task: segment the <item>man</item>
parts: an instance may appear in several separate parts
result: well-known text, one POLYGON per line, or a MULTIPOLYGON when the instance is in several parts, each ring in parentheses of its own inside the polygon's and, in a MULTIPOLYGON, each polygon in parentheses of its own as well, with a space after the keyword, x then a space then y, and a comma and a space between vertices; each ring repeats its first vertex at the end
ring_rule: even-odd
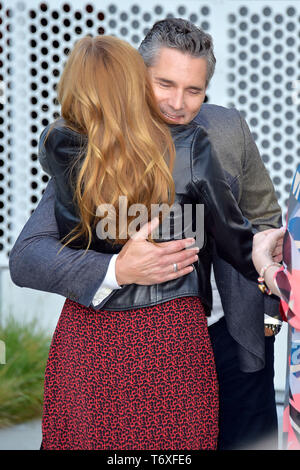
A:
MULTIPOLYGON (((205 128, 220 160, 232 191, 243 213, 257 231, 281 225, 281 215, 272 184, 260 157, 247 125, 238 112, 213 105, 203 104, 208 83, 214 73, 215 61, 211 37, 187 21, 180 19, 168 19, 156 23, 146 36, 139 49, 148 68, 152 85, 159 107, 168 120, 174 124, 187 125, 194 120, 205 128)), ((218 257, 212 245, 208 251, 213 261, 216 282, 221 298, 214 296, 215 308, 209 324, 209 329, 215 356, 220 392, 220 428, 219 449, 232 449, 266 445, 264 438, 277 433, 277 422, 273 375, 273 355, 274 337, 264 337, 264 313, 274 316, 278 313, 278 301, 261 294, 256 285, 240 276, 232 267, 218 257)), ((24 228, 10 255, 10 268, 13 281, 18 285, 58 293, 86 305, 93 305, 96 309, 101 308, 112 291, 124 284, 155 284, 183 275, 191 262, 191 255, 184 248, 186 241, 182 240, 170 242, 163 247, 149 246, 145 238, 151 227, 145 227, 138 237, 128 242, 117 256, 104 255, 90 251, 83 257, 81 252, 65 248, 59 253, 58 231, 55 220, 53 186, 51 181, 38 207, 24 228), (173 271, 174 262, 178 267, 178 272, 173 271)), ((268 447, 277 447, 275 437, 268 447)))

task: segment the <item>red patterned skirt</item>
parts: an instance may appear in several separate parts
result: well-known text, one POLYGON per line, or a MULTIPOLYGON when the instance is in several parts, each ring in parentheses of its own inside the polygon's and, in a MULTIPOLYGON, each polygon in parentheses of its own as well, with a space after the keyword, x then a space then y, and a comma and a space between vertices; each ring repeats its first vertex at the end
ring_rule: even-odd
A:
POLYGON ((42 449, 133 450, 154 450, 215 449, 218 432, 218 389, 213 354, 207 329, 207 323, 202 304, 197 297, 181 297, 156 306, 119 312, 97 311, 67 299, 65 303, 53 337, 45 375, 42 449))

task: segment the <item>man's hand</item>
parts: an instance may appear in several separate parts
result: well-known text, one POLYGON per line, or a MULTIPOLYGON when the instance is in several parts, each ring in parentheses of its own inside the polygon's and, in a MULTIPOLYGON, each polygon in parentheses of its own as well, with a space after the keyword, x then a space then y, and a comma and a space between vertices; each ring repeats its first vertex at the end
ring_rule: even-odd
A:
POLYGON ((260 232, 255 234, 253 238, 253 245, 252 256, 253 262, 258 273, 260 273, 262 267, 272 262, 281 262, 282 260, 283 241, 285 232, 285 228, 281 227, 280 229, 271 229, 260 232))
MULTIPOLYGON (((274 278, 275 274, 278 270, 277 264, 282 260, 283 242, 286 228, 282 227, 279 229, 271 229, 254 234, 253 242, 252 259, 255 267, 259 275, 263 275, 265 283, 272 293, 280 297, 281 294, 274 278), (264 274, 260 274, 263 268, 264 274)), ((264 322, 271 327, 265 326, 265 336, 270 336, 274 334, 272 327, 272 321, 271 324, 268 320, 264 322)), ((280 320, 276 323, 280 324, 280 320)))
POLYGON ((199 248, 195 247, 187 249, 185 248, 192 247, 196 241, 192 238, 155 244, 152 243, 147 240, 149 234, 153 232, 159 223, 158 218, 154 218, 152 221, 142 227, 140 231, 131 238, 124 246, 118 256, 116 262, 116 278, 119 285, 131 284, 150 285, 164 282, 178 278, 193 271, 192 264, 198 260, 198 256, 199 248), (174 264, 177 264, 177 272, 174 271, 174 264))

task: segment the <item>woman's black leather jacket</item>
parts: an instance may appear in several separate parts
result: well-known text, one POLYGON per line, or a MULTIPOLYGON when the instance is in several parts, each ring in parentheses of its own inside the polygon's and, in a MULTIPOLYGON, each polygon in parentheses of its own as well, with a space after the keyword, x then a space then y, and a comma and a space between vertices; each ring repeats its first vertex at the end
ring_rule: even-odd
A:
MULTIPOLYGON (((107 310, 125 310, 158 304, 181 296, 199 296, 203 303, 208 316, 210 314, 212 299, 210 280, 211 262, 210 246, 212 238, 215 240, 218 254, 231 264, 246 277, 256 281, 257 275, 251 259, 253 233, 250 223, 243 217, 230 189, 206 132, 201 126, 193 122, 187 125, 170 126, 176 149, 176 158, 173 173, 176 192, 176 202, 182 209, 189 208, 188 222, 183 223, 180 238, 186 238, 200 231, 196 229, 199 212, 194 208, 204 206, 204 225, 199 228, 204 234, 204 242, 199 254, 199 261, 195 263, 193 272, 176 280, 149 286, 131 284, 112 292, 105 300, 101 308, 107 310), (192 208, 192 227, 190 223, 191 213, 190 208, 192 208)), ((49 125, 41 134, 39 153, 40 162, 44 170, 54 178, 56 190, 55 213, 61 237, 66 236, 79 220, 73 198, 71 167, 75 158, 86 143, 86 139, 66 126, 63 119, 58 119, 49 131, 49 125)), ((101 239, 94 233, 93 240, 90 249, 107 253, 117 253, 121 250, 121 245, 113 245, 101 239)), ((85 246, 78 240, 68 246, 81 249, 85 246)), ((173 238, 179 238, 173 230, 173 238)))

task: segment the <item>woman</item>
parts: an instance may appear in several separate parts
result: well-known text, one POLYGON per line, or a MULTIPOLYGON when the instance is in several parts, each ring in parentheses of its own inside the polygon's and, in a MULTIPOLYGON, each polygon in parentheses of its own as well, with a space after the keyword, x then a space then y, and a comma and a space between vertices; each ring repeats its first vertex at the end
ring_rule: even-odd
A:
POLYGON ((255 235, 253 245, 253 261, 262 282, 266 283, 269 292, 281 297, 281 310, 282 316, 289 324, 288 373, 289 383, 286 389, 286 396, 283 425, 284 437, 284 448, 294 450, 300 450, 300 359, 300 244, 300 165, 299 165, 293 180, 289 202, 287 225, 286 230, 281 229, 264 232, 255 235), (274 259, 283 241, 283 264, 279 265, 274 259))
MULTIPOLYGON (((66 299, 52 342, 46 370, 43 423, 43 449, 216 449, 218 429, 218 395, 213 355, 207 331, 205 308, 209 303, 209 271, 204 252, 201 260, 187 276, 161 285, 149 286, 128 285, 111 295, 100 312, 66 299)), ((176 200, 182 208, 186 202, 196 207, 195 202, 205 204, 206 250, 211 236, 215 238, 219 252, 245 275, 253 279, 256 275, 251 259, 252 231, 238 209, 204 131, 196 125, 175 126, 171 129, 177 153, 174 167, 174 150, 169 129, 157 108, 142 58, 130 45, 116 38, 102 36, 78 41, 68 60, 59 84, 58 93, 63 118, 44 131, 41 138, 41 162, 45 170, 54 177, 56 188, 56 216, 61 235, 67 245, 118 253, 130 235, 132 217, 120 215, 119 198, 126 196, 129 207, 137 203, 147 209, 146 220, 150 220, 152 205, 172 204, 174 197, 174 178, 177 189, 176 200)), ((190 224, 181 228, 183 238, 190 224)), ((173 229, 176 221, 171 215, 169 220, 173 229)))

